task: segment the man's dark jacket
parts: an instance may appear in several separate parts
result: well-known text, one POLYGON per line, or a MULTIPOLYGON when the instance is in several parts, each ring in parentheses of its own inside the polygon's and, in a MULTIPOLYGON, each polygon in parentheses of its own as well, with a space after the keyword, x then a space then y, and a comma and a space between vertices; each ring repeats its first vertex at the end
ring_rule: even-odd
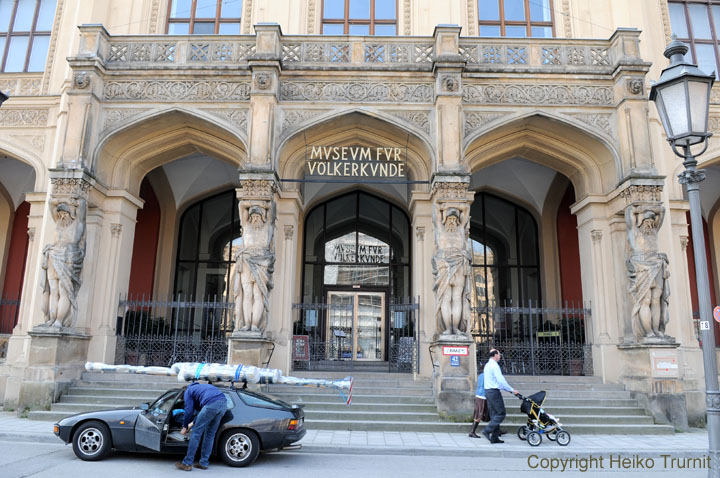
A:
POLYGON ((207 384, 192 383, 187 388, 184 394, 185 410, 183 423, 183 427, 187 428, 193 417, 195 410, 200 411, 205 406, 211 403, 222 400, 226 400, 224 394, 213 385, 207 384))

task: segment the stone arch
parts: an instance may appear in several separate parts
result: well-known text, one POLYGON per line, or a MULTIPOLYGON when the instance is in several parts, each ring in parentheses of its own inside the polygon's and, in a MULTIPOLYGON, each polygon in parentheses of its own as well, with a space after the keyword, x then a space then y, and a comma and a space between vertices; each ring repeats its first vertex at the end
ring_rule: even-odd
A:
POLYGON ((276 148, 276 169, 282 179, 297 179, 302 177, 306 144, 322 142, 326 144, 341 145, 360 140, 364 141, 371 145, 379 145, 381 140, 387 141, 384 146, 408 147, 409 178, 413 180, 428 181, 435 164, 435 153, 427 138, 399 119, 376 111, 355 108, 349 110, 335 111, 330 114, 316 117, 302 128, 295 131, 280 140, 276 148))
POLYGON ((511 158, 520 157, 549 167, 568 177, 573 184, 579 199, 594 194, 605 194, 615 188, 623 173, 620 157, 615 148, 608 140, 582 124, 571 122, 566 118, 534 111, 520 115, 510 116, 497 123, 490 129, 479 131, 465 139, 464 156, 471 171, 475 171, 511 158))
POLYGON ((239 166, 244 162, 247 156, 247 148, 244 139, 216 121, 185 110, 173 109, 154 113, 140 118, 101 139, 93 154, 92 169, 97 179, 112 189, 124 189, 134 194, 138 192, 142 178, 148 173, 161 165, 195 152, 199 152, 228 163, 239 166))
POLYGON ((47 186, 46 182, 48 181, 47 168, 40 157, 32 153, 19 148, 14 144, 10 142, 8 136, 0 136, 0 157, 6 156, 32 168, 35 174, 34 183, 34 191, 40 191, 45 190, 47 186))

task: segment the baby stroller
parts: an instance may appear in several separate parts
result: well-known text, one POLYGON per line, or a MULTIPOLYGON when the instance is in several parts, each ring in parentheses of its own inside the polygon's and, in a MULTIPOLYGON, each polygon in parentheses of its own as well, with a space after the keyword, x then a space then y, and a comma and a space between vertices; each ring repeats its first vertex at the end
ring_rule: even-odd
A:
POLYGON ((544 410, 542 406, 546 397, 546 391, 541 391, 527 397, 518 394, 517 397, 522 400, 520 411, 528 416, 528 420, 526 425, 520 427, 517 432, 518 437, 522 440, 526 440, 532 446, 539 446, 542 442, 542 436, 545 435, 552 441, 556 441, 560 446, 565 446, 569 444, 571 440, 571 434, 567 431, 562 429, 562 426, 558 419, 544 410))

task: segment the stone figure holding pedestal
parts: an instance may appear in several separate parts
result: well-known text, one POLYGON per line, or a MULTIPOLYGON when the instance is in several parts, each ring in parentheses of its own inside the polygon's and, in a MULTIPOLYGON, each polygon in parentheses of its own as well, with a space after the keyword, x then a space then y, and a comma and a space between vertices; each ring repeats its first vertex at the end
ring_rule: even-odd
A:
POLYGON ((650 204, 635 205, 626 208, 625 215, 630 251, 630 255, 626 262, 630 283, 630 293, 632 300, 632 326, 635 337, 646 342, 674 342, 673 338, 665 334, 665 329, 669 319, 669 278, 668 259, 665 253, 658 253, 657 234, 663 221, 665 212, 663 206, 650 204))
POLYGON ((272 277, 275 260, 273 241, 276 213, 274 203, 269 200, 242 200, 239 204, 242 233, 242 245, 236 254, 232 280, 232 289, 235 308, 234 333, 250 332, 262 334, 265 330, 269 308, 269 292, 273 288, 272 277))
POLYGON ((45 325, 56 327, 72 327, 77 317, 77 297, 81 284, 81 273, 86 250, 86 217, 87 209, 86 200, 78 196, 55 197, 50 200, 50 209, 51 215, 56 225, 54 242, 45 246, 43 250, 41 277, 41 284, 43 291, 42 309, 46 319, 45 325))
POLYGON ((443 201, 435 204, 433 210, 433 221, 435 233, 435 252, 432 259, 432 269, 435 280, 433 288, 435 293, 437 327, 441 335, 466 335, 470 316, 471 270, 471 255, 468 249, 469 224, 470 220, 468 203, 462 202, 443 201))

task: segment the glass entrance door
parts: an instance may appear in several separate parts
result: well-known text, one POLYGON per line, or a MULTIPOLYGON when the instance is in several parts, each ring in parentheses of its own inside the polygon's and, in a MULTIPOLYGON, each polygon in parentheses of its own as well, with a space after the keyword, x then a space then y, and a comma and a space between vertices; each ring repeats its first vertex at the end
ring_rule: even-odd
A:
POLYGON ((385 330, 385 292, 355 292, 329 291, 328 296, 328 325, 327 336, 331 346, 328 354, 330 359, 339 360, 355 360, 382 361, 384 357, 385 330))

